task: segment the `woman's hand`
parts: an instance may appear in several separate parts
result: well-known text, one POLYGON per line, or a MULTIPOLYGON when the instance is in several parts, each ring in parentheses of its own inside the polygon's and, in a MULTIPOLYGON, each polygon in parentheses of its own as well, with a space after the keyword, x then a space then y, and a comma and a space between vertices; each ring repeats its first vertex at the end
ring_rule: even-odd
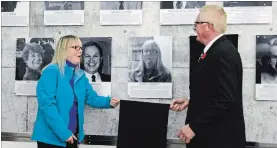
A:
POLYGON ((116 98, 112 98, 110 101, 110 105, 115 108, 116 107, 119 105, 120 100, 116 98))
POLYGON ((76 141, 77 139, 74 135, 73 133, 72 136, 71 136, 65 141, 71 144, 73 144, 75 139, 76 141))

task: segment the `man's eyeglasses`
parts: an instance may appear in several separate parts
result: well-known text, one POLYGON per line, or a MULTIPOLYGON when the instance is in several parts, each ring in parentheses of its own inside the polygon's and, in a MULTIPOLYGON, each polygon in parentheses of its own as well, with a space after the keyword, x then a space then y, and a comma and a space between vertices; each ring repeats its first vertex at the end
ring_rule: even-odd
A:
POLYGON ((81 50, 79 49, 84 49, 82 47, 78 46, 72 46, 69 48, 73 48, 77 51, 81 50))
POLYGON ((197 21, 193 23, 196 25, 197 24, 210 23, 208 22, 203 22, 197 21))
POLYGON ((196 30, 196 25, 199 24, 205 24, 203 23, 212 24, 208 22, 206 22, 197 21, 195 22, 194 23, 193 29, 196 30))

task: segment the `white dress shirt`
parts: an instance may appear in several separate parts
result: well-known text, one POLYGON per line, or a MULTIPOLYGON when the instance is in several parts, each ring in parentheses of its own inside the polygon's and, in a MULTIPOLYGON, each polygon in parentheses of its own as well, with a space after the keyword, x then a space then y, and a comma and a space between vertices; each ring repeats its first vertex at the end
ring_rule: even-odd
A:
POLYGON ((213 40, 208 43, 205 47, 202 54, 200 56, 198 60, 198 63, 203 54, 205 54, 215 41, 220 38, 220 37, 224 35, 225 34, 221 34, 217 36, 216 36, 213 40))
POLYGON ((261 73, 261 84, 277 84, 277 77, 272 76, 266 73, 261 73))
POLYGON ((92 82, 92 77, 91 79, 92 75, 96 76, 95 77, 95 82, 102 82, 101 79, 100 74, 98 72, 94 74, 90 74, 90 73, 85 72, 85 74, 91 84, 92 82))
POLYGON ((213 40, 208 43, 206 47, 205 45, 204 51, 204 55, 205 54, 215 41, 221 37, 222 35, 223 37, 223 34, 219 34, 221 35, 216 36, 213 40))

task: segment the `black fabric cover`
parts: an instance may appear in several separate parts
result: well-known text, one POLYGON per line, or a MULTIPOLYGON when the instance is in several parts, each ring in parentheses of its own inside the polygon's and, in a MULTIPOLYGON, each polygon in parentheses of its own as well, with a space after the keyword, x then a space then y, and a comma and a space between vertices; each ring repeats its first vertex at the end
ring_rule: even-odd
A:
POLYGON ((164 104, 144 102, 121 100, 120 102, 119 125, 118 131, 117 148, 166 148, 167 134, 168 117, 169 111, 169 104, 164 104))

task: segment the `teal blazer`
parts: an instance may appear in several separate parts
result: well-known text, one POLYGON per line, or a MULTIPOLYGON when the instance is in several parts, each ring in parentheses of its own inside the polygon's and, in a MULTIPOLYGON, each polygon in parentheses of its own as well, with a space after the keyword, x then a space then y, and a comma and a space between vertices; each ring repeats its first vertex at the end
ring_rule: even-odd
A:
MULTIPOLYGON (((38 103, 38 109, 33 131, 31 138, 33 140, 59 146, 66 146, 66 140, 73 134, 68 128, 70 114, 69 113, 74 101, 74 93, 71 87, 69 82, 72 77, 74 69, 65 64, 64 69, 64 75, 62 75, 59 69, 57 64, 50 64, 44 69, 40 78, 37 84, 36 91, 38 103)), ((96 108, 111 108, 110 103, 111 97, 98 96, 89 83, 89 82, 85 75, 83 70, 77 69, 74 75, 74 89, 78 102, 79 133, 77 138, 80 143, 84 138, 84 132, 83 128, 84 120, 84 109, 86 103, 91 107, 96 108)))

